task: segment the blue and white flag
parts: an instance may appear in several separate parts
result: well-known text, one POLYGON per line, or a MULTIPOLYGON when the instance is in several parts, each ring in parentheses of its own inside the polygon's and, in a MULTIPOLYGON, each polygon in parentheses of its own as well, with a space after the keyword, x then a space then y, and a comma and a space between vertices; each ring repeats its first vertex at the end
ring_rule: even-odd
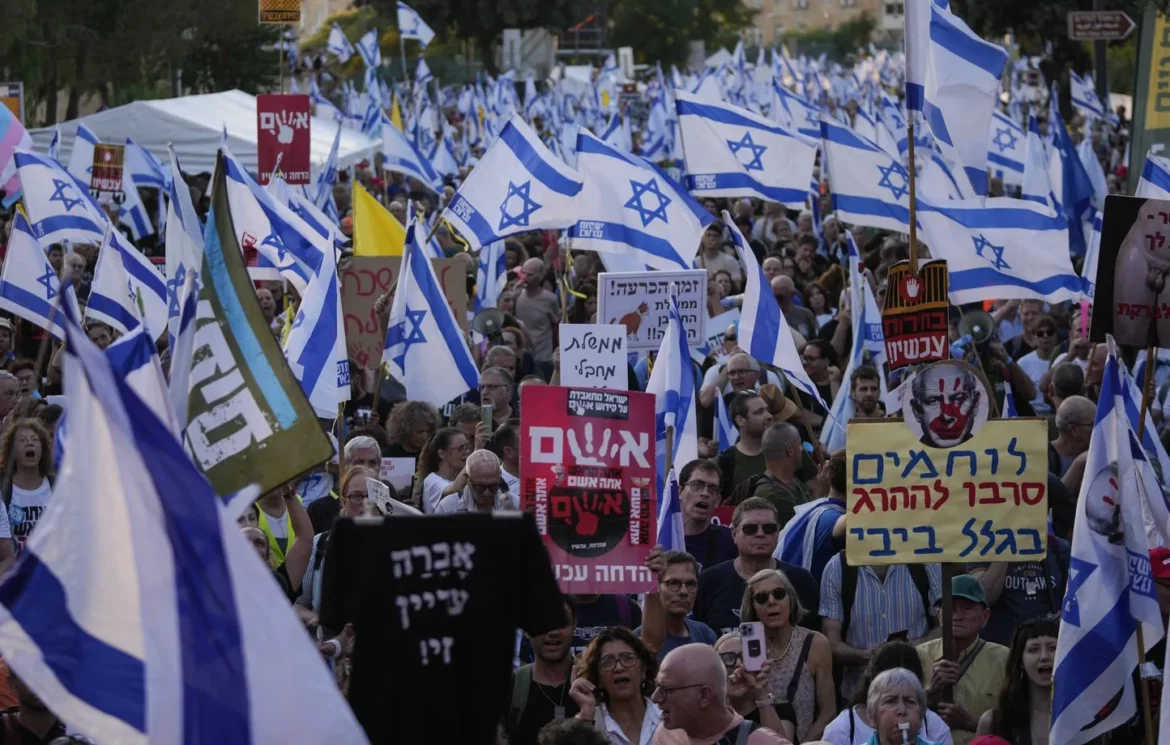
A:
POLYGON ((1086 255, 1082 267, 1081 275, 1084 298, 1092 302, 1095 294, 1095 282, 1098 269, 1102 228, 1102 212, 1094 209, 1086 255))
POLYGON ((990 123, 988 162, 992 171, 1005 185, 1022 186, 1023 182, 1026 136, 1021 127, 1005 114, 995 110, 990 123))
POLYGON ((1093 188, 1093 203, 1095 208, 1104 209, 1105 200, 1109 193, 1107 179, 1103 167, 1094 150, 1091 138, 1085 138, 1076 148, 1076 152, 1093 188))
POLYGON ((1026 136, 1025 162, 1022 180, 1022 199, 1056 208, 1056 198, 1051 180, 1048 156, 1035 114, 1029 117, 1028 128, 1026 136))
POLYGON ((929 246, 933 257, 948 260, 950 300, 955 306, 994 298, 1015 299, 1037 298, 1052 302, 1080 299, 1082 288, 1081 278, 1073 270, 1068 251, 1068 228, 1062 216, 1053 213, 1050 208, 1029 201, 1000 197, 985 200, 959 200, 934 204, 919 203, 918 218, 922 228, 919 238, 929 246))
POLYGON ((695 370, 687 343, 685 330, 676 299, 672 294, 670 298, 669 320, 645 391, 655 395, 655 416, 657 467, 656 480, 660 495, 665 493, 665 479, 668 472, 675 470, 698 458, 698 440, 696 407, 697 389, 695 381, 695 370), (671 433, 671 459, 667 461, 667 442, 668 428, 671 433))
POLYGON ((15 214, 0 277, 0 309, 13 314, 47 330, 60 340, 64 340, 63 320, 61 310, 53 308, 60 305, 61 286, 56 272, 49 263, 46 252, 40 246, 23 214, 18 210, 15 214))
MULTIPOLYGON (((331 101, 321 93, 315 80, 311 80, 309 94, 311 102, 314 108, 314 115, 321 118, 330 119, 336 122, 342 122, 346 121, 346 115, 331 101)), ((226 145, 227 140, 226 125, 225 123, 224 131, 223 144, 226 145)))
POLYGON ((842 222, 901 232, 909 232, 909 173, 901 163, 873 143, 864 140, 846 128, 826 119, 821 122, 823 144, 832 191, 833 211, 842 222))
POLYGON ((687 173, 685 184, 693 196, 736 197, 754 197, 783 204, 791 209, 801 209, 806 197, 816 154, 815 142, 801 135, 792 133, 766 118, 729 104, 714 104, 680 90, 674 92, 687 173))
POLYGON ((564 229, 576 223, 584 180, 580 174, 563 163, 542 144, 534 131, 515 114, 469 175, 441 216, 453 225, 468 242, 470 250, 477 250, 497 240, 517 233, 548 229, 564 229))
POLYGON ((181 432, 185 430, 188 424, 188 414, 191 389, 190 378, 195 348, 196 323, 198 316, 198 302, 197 275, 193 272, 187 274, 185 281, 177 292, 182 301, 178 326, 171 341, 168 387, 172 410, 174 412, 177 431, 181 432))
MULTIPOLYGON (((1082 256, 1086 250, 1086 237, 1083 225, 1090 215, 1094 193, 1092 184, 1076 151, 1057 106, 1049 105, 1049 131, 1052 142, 1049 165, 1051 180, 1057 201, 1059 211, 1063 212, 1069 224, 1069 249, 1073 256, 1082 256)), ((1057 103, 1053 94, 1051 104, 1057 103)))
POLYGON ((128 333, 144 322, 153 341, 167 331, 167 312, 166 283, 161 273, 143 254, 130 245, 118 230, 111 226, 102 242, 85 312, 87 318, 93 318, 109 325, 120 333, 128 333))
POLYGON ((169 340, 172 351, 179 329, 182 301, 182 292, 190 276, 194 281, 197 294, 203 259, 203 242, 204 226, 194 207, 189 188, 183 178, 178 159, 172 144, 168 146, 171 170, 174 177, 169 186, 168 215, 166 231, 165 256, 169 340))
POLYGON ((327 41, 326 50, 335 55, 340 63, 344 64, 352 57, 355 52, 354 47, 338 24, 335 21, 332 25, 327 41))
POLYGON ((1170 199, 1170 158, 1157 155, 1151 149, 1147 156, 1141 172, 1135 195, 1138 197, 1160 199, 1170 199))
POLYGON ((716 395, 716 413, 715 417, 716 437, 718 444, 718 451, 721 453, 736 443, 739 438, 738 430, 729 415, 723 395, 716 395))
POLYGON ((123 169, 123 190, 124 200, 118 207, 120 224, 124 225, 129 229, 134 240, 140 240, 156 232, 149 215, 135 185, 131 179, 130 173, 123 169))
POLYGON ((680 495, 680 488, 675 470, 671 469, 666 478, 665 490, 662 495, 657 518, 658 533, 656 543, 661 546, 664 552, 673 550, 686 551, 686 546, 680 495))
POLYGON ((146 149, 134 142, 131 138, 127 138, 125 143, 124 158, 124 170, 128 172, 134 185, 143 188, 166 189, 171 179, 171 174, 169 168, 163 164, 151 153, 146 149))
POLYGON ((381 66, 381 56, 379 38, 378 32, 376 28, 372 28, 360 38, 356 45, 356 49, 361 56, 367 68, 377 68, 381 66))
POLYGON ((178 437, 183 436, 173 410, 166 377, 154 342, 143 325, 139 325, 110 344, 105 351, 114 372, 142 401, 150 411, 178 437))
POLYGON ((64 366, 70 438, 87 446, 66 449, 50 503, 17 562, 0 583, 0 649, 7 664, 57 716, 94 741, 127 745, 173 745, 208 737, 223 743, 257 743, 290 740, 366 743, 365 736, 312 643, 271 576, 175 436, 120 376, 71 316, 66 326, 69 339, 64 366), (106 550, 111 539, 120 550, 106 550))
POLYGON ((830 409, 803 367, 791 329, 787 323, 753 252, 736 226, 726 209, 722 215, 745 273, 745 284, 738 331, 739 347, 761 363, 773 365, 783 372, 788 382, 807 395, 827 411, 830 409))
POLYGON ((459 167, 449 126, 444 123, 442 135, 437 140, 431 156, 431 163, 438 174, 442 177, 453 177, 458 175, 459 167))
POLYGON ((585 184, 578 201, 577 220, 568 231, 575 248, 606 253, 631 254, 640 263, 655 269, 667 270, 690 269, 705 229, 714 219, 708 211, 660 169, 648 161, 622 152, 583 129, 577 134, 577 166, 585 184))
POLYGON ((442 291, 431 264, 418 242, 418 226, 411 221, 407 228, 403 261, 388 323, 383 358, 394 378, 402 383, 410 400, 421 400, 439 407, 479 385, 479 373, 462 332, 442 291))
POLYGON ((400 0, 397 4, 397 20, 400 37, 404 39, 415 39, 425 49, 435 35, 434 31, 425 23, 419 14, 400 0))
POLYGON ((290 368, 318 417, 328 419, 338 416, 340 406, 350 398, 351 388, 341 296, 335 253, 330 241, 329 249, 323 252, 319 268, 309 280, 283 349, 290 368))
POLYGON ((1020 416, 1014 397, 1014 393, 1009 380, 1004 379, 1004 409, 1002 413, 1002 418, 1006 419, 1017 418, 1020 416))
POLYGON ((59 153, 61 141, 60 125, 55 125, 53 133, 47 149, 47 153, 50 158, 59 162, 59 153))
POLYGON ((435 192, 442 179, 432 164, 406 135, 395 127, 383 113, 382 132, 382 150, 384 158, 384 169, 391 171, 398 172, 418 182, 425 188, 435 192))
POLYGON ((476 314, 484 309, 497 307, 499 297, 507 280, 505 241, 497 241, 483 248, 479 258, 473 305, 473 309, 476 314))
POLYGON ((799 566, 811 571, 818 537, 818 525, 822 516, 830 513, 839 517, 845 515, 846 505, 843 500, 832 497, 824 497, 796 507, 795 516, 784 525, 780 532, 776 549, 773 555, 775 559, 799 566))
POLYGON ((73 176, 88 187, 91 181, 94 145, 102 143, 100 138, 83 123, 79 123, 76 132, 67 169, 73 176))
POLYGON ((419 54, 415 74, 415 85, 419 88, 423 87, 433 79, 433 75, 423 56, 419 54))
POLYGON ((1164 629, 1153 582, 1148 553, 1151 547, 1143 511, 1148 510, 1166 519, 1165 501, 1153 470, 1124 411, 1124 389, 1115 352, 1111 349, 1106 363, 1083 483, 1079 494, 1054 672, 1051 742, 1079 745, 1121 725, 1138 711, 1132 677, 1138 661, 1137 630, 1140 622, 1147 652, 1163 638, 1164 629))
POLYGON ((1104 119, 1106 110, 1094 89, 1091 78, 1087 80, 1082 78, 1070 69, 1069 73, 1071 101, 1075 108, 1082 112, 1089 121, 1104 119))
POLYGON ((108 218, 89 194, 88 186, 81 183, 54 159, 26 151, 16 151, 15 158, 22 186, 23 199, 33 233, 43 245, 67 241, 74 243, 100 243, 103 238, 108 218))

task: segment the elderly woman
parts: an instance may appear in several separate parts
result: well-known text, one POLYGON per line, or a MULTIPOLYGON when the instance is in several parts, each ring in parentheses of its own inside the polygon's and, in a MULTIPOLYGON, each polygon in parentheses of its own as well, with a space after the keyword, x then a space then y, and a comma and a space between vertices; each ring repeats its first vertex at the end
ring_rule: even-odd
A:
POLYGON ((783 572, 772 568, 755 573, 746 584, 740 613, 742 622, 761 622, 764 627, 770 671, 770 689, 773 700, 791 702, 796 714, 796 734, 800 741, 819 740, 825 728, 837 715, 831 653, 828 641, 822 634, 797 626, 804 612, 793 585, 783 572))
POLYGON ((926 695, 921 683, 915 674, 903 668, 894 668, 881 673, 870 683, 866 707, 867 717, 873 723, 875 731, 867 745, 933 745, 932 741, 926 740, 920 733, 927 706, 926 695))
POLYGON ((761 706, 758 702, 770 699, 769 686, 770 663, 766 663, 759 672, 750 672, 743 668, 742 638, 739 633, 733 632, 723 636, 713 645, 728 673, 727 699, 730 706, 745 719, 759 724, 781 735, 788 740, 795 742, 796 715, 791 703, 775 701, 770 705, 761 706))
POLYGON ((577 667, 578 676, 570 688, 570 696, 580 709, 577 718, 591 721, 612 745, 648 745, 661 717, 658 706, 649 699, 654 689, 658 666, 655 656, 638 637, 624 627, 608 627, 593 639, 580 658, 577 667))

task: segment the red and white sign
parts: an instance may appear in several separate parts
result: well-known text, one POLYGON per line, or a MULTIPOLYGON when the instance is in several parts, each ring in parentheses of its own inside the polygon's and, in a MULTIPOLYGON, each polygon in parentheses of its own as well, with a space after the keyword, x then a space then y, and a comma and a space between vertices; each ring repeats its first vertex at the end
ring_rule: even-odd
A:
POLYGON ((311 146, 310 131, 311 114, 309 95, 291 94, 264 94, 257 97, 258 161, 258 176, 261 184, 267 184, 271 179, 279 159, 279 169, 286 182, 291 185, 304 185, 310 183, 311 146))
POLYGON ((656 540, 654 397, 647 393, 530 385, 522 391, 521 482, 524 510, 532 512, 562 591, 574 594, 639 593, 654 589, 656 582, 643 562, 656 540))

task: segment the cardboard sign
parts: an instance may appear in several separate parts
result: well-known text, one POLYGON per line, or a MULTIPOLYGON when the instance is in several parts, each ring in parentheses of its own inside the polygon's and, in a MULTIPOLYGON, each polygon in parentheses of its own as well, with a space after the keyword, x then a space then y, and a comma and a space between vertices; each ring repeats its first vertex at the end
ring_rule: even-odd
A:
POLYGON ((0 101, 20 122, 24 123, 24 91, 22 82, 0 82, 0 101))
MULTIPOLYGON (((378 256, 353 256, 339 268, 348 357, 365 367, 369 360, 380 360, 383 352, 385 328, 373 309, 377 299, 397 284, 402 257, 378 256)), ((461 327, 466 328, 467 295, 466 276, 463 264, 453 259, 431 259, 434 269, 448 301, 461 327)))
POLYGON ((260 24, 295 25, 301 23, 301 0, 259 0, 258 15, 260 24))
POLYGON ((979 433, 961 445, 947 450, 924 446, 902 421, 852 422, 847 425, 847 559, 850 565, 988 561, 1041 561, 1046 556, 1047 474, 1047 423, 1046 419, 989 420, 979 433))
POLYGON ((261 94, 256 97, 258 138, 257 142, 258 172, 260 184, 268 184, 280 158, 279 167, 284 180, 291 185, 310 184, 311 152, 310 124, 311 120, 309 96, 300 94, 261 94))
POLYGON ((706 291, 708 275, 705 270, 663 271, 600 273, 597 317, 600 322, 625 326, 627 333, 627 349, 631 351, 658 350, 667 328, 669 316, 669 296, 671 284, 675 284, 677 301, 685 328, 688 346, 692 348, 702 346, 706 337, 706 291))
POLYGON ((1107 334, 1112 334, 1118 344, 1144 347, 1170 347, 1170 201, 1123 196, 1108 196, 1105 205, 1093 297, 1094 303, 1090 340, 1103 343, 1107 334))
POLYGON ((642 563, 656 539, 654 396, 646 393, 530 385, 521 391, 521 487, 524 509, 533 513, 558 581, 565 593, 639 593, 652 589, 657 582, 642 563))
POLYGON ((882 324, 886 351, 890 369, 949 359, 948 328, 949 305, 947 265, 944 260, 933 260, 920 265, 918 276, 911 275, 909 261, 902 261, 891 266, 888 272, 885 305, 882 312, 882 324))
POLYGON ((409 488, 416 469, 416 459, 412 458, 390 457, 382 457, 379 472, 379 478, 386 482, 399 491, 409 488))
POLYGON ((91 180, 90 188, 100 193, 115 194, 123 192, 123 175, 124 145, 95 144, 93 148, 93 156, 91 180))
POLYGON ((729 326, 739 321, 741 314, 740 308, 733 308, 723 313, 706 319, 706 340, 717 359, 725 361, 729 356, 724 348, 725 335, 729 326))
POLYGON ((570 386, 582 386, 624 391, 628 389, 627 358, 625 347, 626 337, 625 330, 619 326, 604 324, 560 324, 560 359, 561 383, 570 386))

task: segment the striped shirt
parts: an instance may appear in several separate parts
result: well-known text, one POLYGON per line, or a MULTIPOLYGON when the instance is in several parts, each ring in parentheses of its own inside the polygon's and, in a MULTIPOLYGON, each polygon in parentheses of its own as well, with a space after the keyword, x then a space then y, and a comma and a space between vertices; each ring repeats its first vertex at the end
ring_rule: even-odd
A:
MULTIPOLYGON (((844 641, 855 649, 870 650, 885 642, 891 634, 907 631, 911 640, 925 636, 930 629, 921 596, 906 565, 891 565, 883 583, 871 566, 859 567, 856 593, 852 605, 850 622, 844 641)), ((823 619, 833 619, 843 624, 842 579, 840 554, 836 554, 826 565, 821 581, 820 614, 823 619)), ((924 564, 929 581, 929 600, 932 608, 941 598, 941 568, 938 563, 924 564)), ((850 701, 862 670, 862 666, 845 666, 840 693, 850 701)))

